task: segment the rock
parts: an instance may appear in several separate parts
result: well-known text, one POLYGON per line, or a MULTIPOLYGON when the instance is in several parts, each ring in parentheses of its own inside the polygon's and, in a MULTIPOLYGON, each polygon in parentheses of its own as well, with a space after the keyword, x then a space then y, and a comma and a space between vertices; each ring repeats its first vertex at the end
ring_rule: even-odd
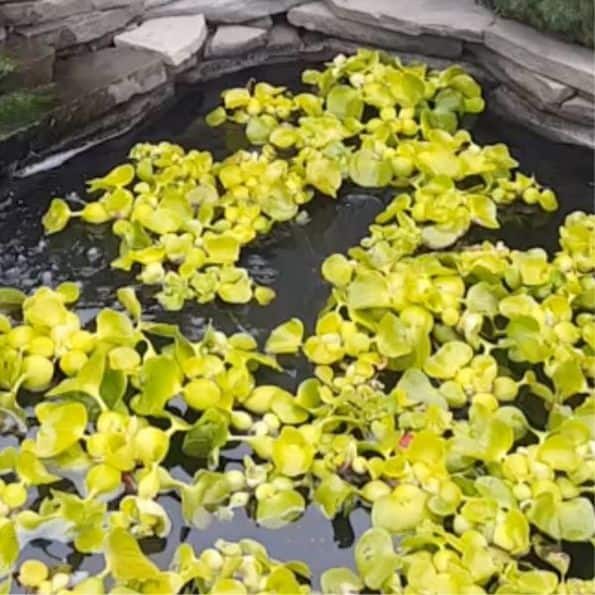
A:
POLYGON ((499 80, 514 88, 542 109, 551 109, 556 107, 575 93, 574 89, 568 86, 529 70, 481 45, 477 44, 468 44, 468 48, 482 66, 499 80))
POLYGON ((203 13, 203 8, 202 3, 195 0, 171 0, 168 2, 161 2, 152 6, 146 6, 145 19, 163 18, 165 17, 194 15, 203 13))
POLYGON ((125 102, 135 95, 146 93, 166 82, 167 78, 165 67, 160 56, 152 52, 124 47, 104 49, 93 53, 85 54, 57 62, 55 72, 55 80, 58 97, 63 103, 99 92, 106 93, 105 101, 111 107, 125 102))
POLYGON ((255 27, 268 30, 272 28, 274 24, 273 19, 267 15, 262 17, 243 22, 241 24, 246 26, 255 27))
POLYGON ((33 25, 48 21, 53 21, 95 11, 102 11, 117 8, 129 8, 134 5, 139 13, 144 7, 144 0, 19 0, 9 0, 0 3, 0 22, 3 21, 7 24, 20 26, 33 25))
POLYGON ((86 13, 55 21, 49 21, 34 26, 15 29, 18 34, 30 39, 35 38, 40 41, 54 47, 58 50, 92 41, 122 29, 138 15, 139 3, 134 3, 130 7, 105 11, 86 13))
POLYGON ((331 53, 325 52, 320 52, 317 47, 315 52, 301 51, 301 41, 297 35, 297 47, 295 37, 289 36, 288 32, 276 32, 277 28, 283 26, 279 24, 272 29, 266 47, 257 48, 239 55, 215 58, 199 61, 195 67, 184 73, 179 77, 178 81, 187 84, 193 84, 217 78, 221 76, 264 64, 283 63, 308 60, 312 59, 318 62, 330 59, 331 55, 336 55, 336 50, 331 53))
POLYGON ((170 4, 177 0, 145 0, 145 10, 149 10, 158 6, 161 6, 166 4, 170 4))
POLYGON ((496 113, 507 119, 521 124, 554 141, 584 146, 591 149, 595 149, 595 131, 591 125, 582 125, 564 120, 552 114, 545 113, 537 109, 511 90, 501 84, 490 96, 488 104, 496 113))
POLYGON ((560 41, 548 35, 543 34, 532 28, 510 20, 498 18, 487 30, 485 36, 485 42, 486 46, 501 55, 533 71, 585 92, 592 94, 595 86, 593 53, 591 49, 560 41))
MULTIPOLYGON (((127 7, 131 5, 136 3, 136 0, 91 0, 92 5, 94 10, 105 10, 115 8, 127 7)), ((144 10, 145 4, 144 0, 140 2, 144 10)))
POLYGON ((270 64, 276 62, 282 62, 291 61, 292 57, 286 54, 282 55, 277 55, 271 54, 267 48, 259 48, 243 55, 217 58, 199 61, 197 65, 184 73, 179 77, 177 82, 188 84, 194 84, 218 78, 224 75, 236 72, 263 64, 270 64))
POLYGON ((126 28, 121 28, 116 31, 111 31, 100 37, 101 38, 94 39, 89 42, 73 46, 70 46, 60 49, 57 53, 60 58, 66 58, 79 55, 84 53, 93 52, 113 46, 113 40, 116 33, 125 29, 126 28))
POLYGON ((166 65, 168 75, 176 79, 185 72, 190 69, 195 67, 199 61, 199 53, 191 55, 191 57, 185 60, 180 64, 176 66, 166 65))
POLYGON ((97 52, 57 61, 55 71, 55 84, 57 105, 41 119, 23 129, 14 131, 10 136, 0 139, 0 170, 5 169, 8 163, 22 161, 33 151, 37 156, 47 154, 49 147, 53 151, 60 150, 91 135, 118 133, 135 125, 152 110, 161 105, 173 95, 173 85, 167 78, 164 64, 159 55, 151 52, 126 48, 108 48, 97 52))
POLYGON ((352 21, 336 16, 323 1, 316 1, 291 9, 288 13, 287 17, 290 23, 310 30, 319 31, 332 36, 344 38, 389 49, 455 58, 460 56, 462 52, 462 44, 459 40, 421 34, 410 35, 382 28, 379 23, 372 25, 352 21))
POLYGON ((586 98, 579 95, 577 95, 567 100, 561 105, 558 113, 564 118, 576 121, 585 125, 592 125, 595 120, 595 106, 592 100, 586 98))
POLYGON ((4 20, 5 24, 18 25, 32 25, 47 21, 51 21, 70 17, 82 13, 93 11, 93 4, 92 0, 36 0, 38 1, 10 2, 6 4, 0 4, 0 21, 4 20))
POLYGON ((33 158, 25 159, 23 163, 27 165, 59 152, 86 145, 91 146, 96 145, 123 134, 146 122, 150 116, 171 107, 175 94, 173 85, 163 85, 148 93, 133 97, 130 101, 116 106, 107 112, 86 122, 77 123, 66 121, 64 126, 54 121, 41 128, 33 140, 30 149, 35 152, 33 158))
POLYGON ((5 28, 0 26, 0 42, 5 40, 6 38, 6 30, 5 28))
POLYGON ((267 48, 275 50, 279 50, 296 51, 300 49, 302 42, 298 32, 295 28, 283 23, 280 23, 273 26, 269 33, 267 44, 267 48))
POLYGON ((129 102, 133 97, 146 95, 165 85, 168 81, 164 64, 159 55, 152 52, 122 47, 118 48, 114 47, 60 61, 56 64, 55 79, 56 88, 60 104, 54 115, 60 114, 67 120, 72 130, 95 120, 115 107, 129 102))
POLYGON ((52 82, 53 76, 55 53, 54 48, 34 40, 28 40, 14 36, 0 46, 0 53, 16 64, 16 69, 12 72, 0 79, 0 91, 19 88, 33 88, 46 85, 52 82))
POLYGON ((150 9, 147 15, 151 17, 166 16, 177 14, 203 14, 208 21, 218 23, 231 23, 235 24, 269 15, 283 13, 293 7, 303 3, 309 0, 177 0, 167 4, 158 5, 150 9))
POLYGON ((214 57, 220 57, 241 54, 259 47, 266 45, 267 35, 267 30, 239 25, 220 25, 206 47, 205 52, 205 57, 209 58, 214 57))
POLYGON ((471 41, 480 41, 486 29, 494 19, 494 15, 488 9, 481 6, 474 0, 403 0, 327 0, 330 7, 337 15, 359 23, 364 23, 410 35, 430 34, 471 41))
POLYGON ((320 54, 332 59, 338 54, 352 55, 356 53, 359 48, 364 47, 371 47, 367 44, 363 44, 328 36, 317 32, 306 30, 302 36, 302 40, 301 55, 313 56, 320 54))
POLYGON ((167 64, 176 67, 183 63, 200 50, 207 36, 207 29, 204 17, 200 15, 193 15, 189 16, 183 16, 162 18, 146 21, 136 29, 125 32, 115 37, 115 46, 124 46, 147 49, 159 53, 167 64))
MULTIPOLYGON (((201 61, 193 68, 184 73, 179 77, 178 82, 186 84, 194 84, 263 64, 297 62, 303 66, 304 62, 320 63, 331 59, 340 53, 348 55, 356 53, 362 44, 307 31, 300 38, 295 30, 285 25, 278 24, 272 29, 267 46, 237 56, 217 58, 201 61), (287 42, 292 39, 291 45, 274 45, 275 32, 279 26, 290 30, 278 38, 284 38, 287 42)), ((433 68, 445 68, 453 63, 449 60, 435 57, 427 57, 419 54, 399 53, 399 57, 405 62, 426 63, 433 68)), ((475 66, 461 61, 461 66, 472 73, 481 83, 491 87, 494 83, 493 79, 486 76, 484 71, 475 66)))

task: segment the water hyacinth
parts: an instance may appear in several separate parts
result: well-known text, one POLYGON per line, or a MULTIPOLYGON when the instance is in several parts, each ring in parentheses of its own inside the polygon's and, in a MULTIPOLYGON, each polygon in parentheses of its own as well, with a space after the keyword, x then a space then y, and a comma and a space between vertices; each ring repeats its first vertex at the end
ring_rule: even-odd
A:
POLYGON ((218 163, 207 152, 189 151, 167 143, 135 146, 129 162, 88 183, 96 199, 75 212, 63 199, 54 199, 43 222, 48 233, 60 232, 74 216, 94 225, 109 222, 122 243, 114 267, 138 271, 140 282, 161 287, 157 297, 166 309, 181 309, 186 300, 267 303, 275 296, 271 288, 258 286, 238 264, 242 248, 278 224, 298 218, 304 205, 321 193, 335 199, 346 182, 366 188, 390 187, 395 196, 370 225, 368 235, 345 254, 329 254, 320 271, 331 292, 310 336, 298 318, 290 318, 272 331, 262 347, 245 331, 228 336, 210 327, 199 341, 190 341, 178 326, 146 320, 133 289, 119 288, 117 308, 104 308, 86 325, 76 313, 77 284, 41 287, 27 296, 16 289, 0 288, 0 400, 3 424, 21 440, 0 452, 0 572, 5 593, 21 587, 37 593, 98 592, 305 593, 318 588, 303 561, 276 561, 255 541, 219 542, 201 552, 181 543, 166 568, 159 568, 141 546, 145 538, 172 539, 169 507, 177 501, 185 525, 203 530, 213 519, 226 521, 242 508, 259 526, 273 531, 298 519, 311 501, 328 520, 347 515, 357 506, 369 512, 372 527, 357 540, 352 567, 327 569, 319 580, 323 593, 591 593, 595 582, 568 577, 571 559, 560 542, 590 543, 595 535, 593 504, 595 381, 595 215, 572 212, 560 230, 560 250, 552 256, 540 249, 521 251, 488 242, 466 247, 461 241, 470 227, 499 228, 498 212, 517 200, 547 211, 556 209, 556 195, 521 173, 504 145, 480 147, 461 126, 464 116, 482 111, 481 88, 457 66, 437 72, 364 49, 353 57, 339 56, 322 71, 306 70, 302 78, 313 90, 297 95, 262 82, 224 92, 223 104, 206 117, 211 126, 239 122, 257 151, 241 151, 218 163), (38 537, 70 544, 77 553, 103 555, 104 567, 92 577, 71 567, 23 557, 26 546, 38 537), (305 357, 313 371, 293 391, 258 381, 261 367, 279 371, 284 357, 305 357), (176 443, 198 470, 188 482, 176 478, 167 463, 176 443), (247 448, 241 468, 225 468, 221 452, 242 443, 247 448), (535 400, 546 414, 537 417, 524 404, 535 400))
POLYGON ((186 151, 169 143, 136 145, 130 153, 131 163, 116 167, 104 177, 89 181, 87 190, 98 198, 74 212, 63 199, 54 199, 42 222, 48 234, 60 232, 73 216, 91 224, 111 222, 113 233, 120 238, 120 254, 111 266, 127 271, 140 269, 138 280, 161 288, 156 297, 167 310, 179 310, 189 298, 204 303, 217 299, 234 304, 246 303, 254 297, 263 305, 275 297, 270 288, 255 286, 245 269, 237 266, 242 247, 281 222, 298 219, 303 207, 319 194, 335 198, 344 183, 351 182, 365 188, 388 187, 402 189, 386 216, 408 217, 409 242, 434 248, 449 247, 474 224, 488 228, 498 228, 497 207, 519 200, 554 211, 557 199, 551 190, 543 189, 531 178, 511 172, 517 164, 504 145, 479 147, 467 131, 456 128, 463 115, 483 110, 480 86, 458 67, 434 72, 423 66, 403 66, 398 59, 363 50, 351 58, 339 57, 324 71, 304 71, 303 80, 314 88, 312 93, 293 94, 284 88, 258 82, 251 88, 231 89, 223 93, 223 105, 207 116, 207 122, 216 127, 228 120, 244 125, 247 141, 260 149, 257 153, 241 150, 217 163, 208 151, 186 151))

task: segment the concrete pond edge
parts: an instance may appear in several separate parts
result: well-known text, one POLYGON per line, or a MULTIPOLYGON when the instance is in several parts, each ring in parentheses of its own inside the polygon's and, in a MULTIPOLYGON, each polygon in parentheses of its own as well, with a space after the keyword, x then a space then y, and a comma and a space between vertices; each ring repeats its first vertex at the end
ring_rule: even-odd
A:
POLYGON ((96 138, 109 138, 125 132, 170 108, 177 98, 192 91, 194 85, 250 67, 271 63, 327 61, 338 53, 352 53, 360 47, 379 48, 399 56, 404 62, 421 61, 436 69, 459 63, 482 83, 489 108, 510 122, 519 123, 553 141, 595 149, 594 118, 595 75, 593 50, 547 36, 525 25, 499 18, 471 0, 423 0, 420 10, 403 11, 406 0, 283 0, 273 3, 267 0, 225 0, 215 3, 205 0, 84 0, 73 2, 0 0, 0 54, 15 60, 20 68, 0 83, 0 93, 13 86, 32 89, 51 86, 57 104, 31 123, 0 132, 0 173, 10 173, 60 150, 67 150, 96 138), (114 19, 113 11, 123 11, 130 17, 114 19), (44 11, 45 3, 61 16, 44 11), (104 23, 94 29, 96 20, 104 23))

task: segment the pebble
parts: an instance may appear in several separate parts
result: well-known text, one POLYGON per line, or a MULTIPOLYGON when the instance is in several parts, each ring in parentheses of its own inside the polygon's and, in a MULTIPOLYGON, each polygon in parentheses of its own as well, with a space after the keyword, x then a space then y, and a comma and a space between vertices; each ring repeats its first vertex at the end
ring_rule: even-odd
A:
POLYGON ((51 271, 44 271, 45 272, 42 272, 40 277, 42 285, 52 285, 53 275, 51 271))
POLYGON ((87 250, 86 256, 90 263, 91 262, 95 262, 101 258, 101 254, 100 250, 96 247, 92 247, 87 250))

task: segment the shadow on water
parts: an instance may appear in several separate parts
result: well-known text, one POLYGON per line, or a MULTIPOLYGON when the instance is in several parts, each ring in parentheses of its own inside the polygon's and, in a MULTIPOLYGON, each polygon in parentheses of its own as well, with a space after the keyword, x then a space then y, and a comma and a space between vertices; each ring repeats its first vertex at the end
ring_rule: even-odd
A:
MULTIPOLYGON (((206 126, 201 116, 217 104, 221 89, 243 85, 251 78, 298 88, 298 65, 278 65, 247 70, 197 88, 166 115, 120 138, 99 145, 62 166, 0 187, 0 285, 12 285, 27 291, 41 284, 54 285, 65 280, 80 280, 84 284, 78 312, 88 321, 100 307, 113 305, 116 287, 134 282, 132 276, 108 268, 117 251, 117 242, 107 228, 73 224, 63 233, 44 239, 40 220, 53 196, 68 196, 76 201, 84 199, 84 180, 101 175, 124 160, 131 146, 138 142, 169 140, 186 148, 209 149, 218 159, 246 145, 241 129, 234 125, 214 131, 206 126)), ((209 320, 226 333, 244 329, 262 341, 277 324, 296 315, 311 329, 317 314, 327 299, 328 289, 319 276, 320 265, 326 256, 357 244, 366 233, 368 225, 390 197, 386 194, 346 189, 339 200, 319 199, 306 206, 311 221, 304 225, 293 223, 281 225, 268 237, 245 250, 241 262, 259 282, 274 287, 278 298, 265 308, 252 304, 234 307, 217 304, 201 305, 188 303, 181 313, 166 313, 141 289, 147 316, 179 323, 187 335, 197 339, 209 320)), ((583 149, 550 143, 524 129, 487 113, 477 120, 472 133, 481 144, 505 142, 525 173, 534 175, 557 192, 562 208, 552 215, 507 213, 503 229, 493 232, 474 230, 470 241, 501 239, 516 249, 541 246, 553 252, 557 246, 557 229, 568 212, 579 209, 593 211, 593 153, 583 149)), ((230 522, 217 521, 204 531, 185 528, 179 514, 179 503, 168 496, 161 499, 172 517, 173 527, 170 540, 148 540, 142 544, 160 566, 167 566, 179 540, 187 540, 202 549, 219 538, 235 540, 248 536, 262 541, 274 557, 281 559, 303 558, 311 567, 315 577, 330 566, 353 565, 353 540, 369 526, 368 512, 358 508, 348 518, 329 522, 312 505, 298 522, 276 531, 261 529, 241 511, 230 522)), ((96 556, 82 557, 63 544, 38 543, 34 555, 48 557, 56 563, 66 561, 85 570, 99 570, 102 558, 96 556)), ((571 574, 585 577, 593 575, 592 552, 579 553, 571 574)), ((290 368, 284 378, 274 380, 292 389, 308 371, 290 368)), ((190 477, 184 461, 173 462, 176 475, 190 477)))

